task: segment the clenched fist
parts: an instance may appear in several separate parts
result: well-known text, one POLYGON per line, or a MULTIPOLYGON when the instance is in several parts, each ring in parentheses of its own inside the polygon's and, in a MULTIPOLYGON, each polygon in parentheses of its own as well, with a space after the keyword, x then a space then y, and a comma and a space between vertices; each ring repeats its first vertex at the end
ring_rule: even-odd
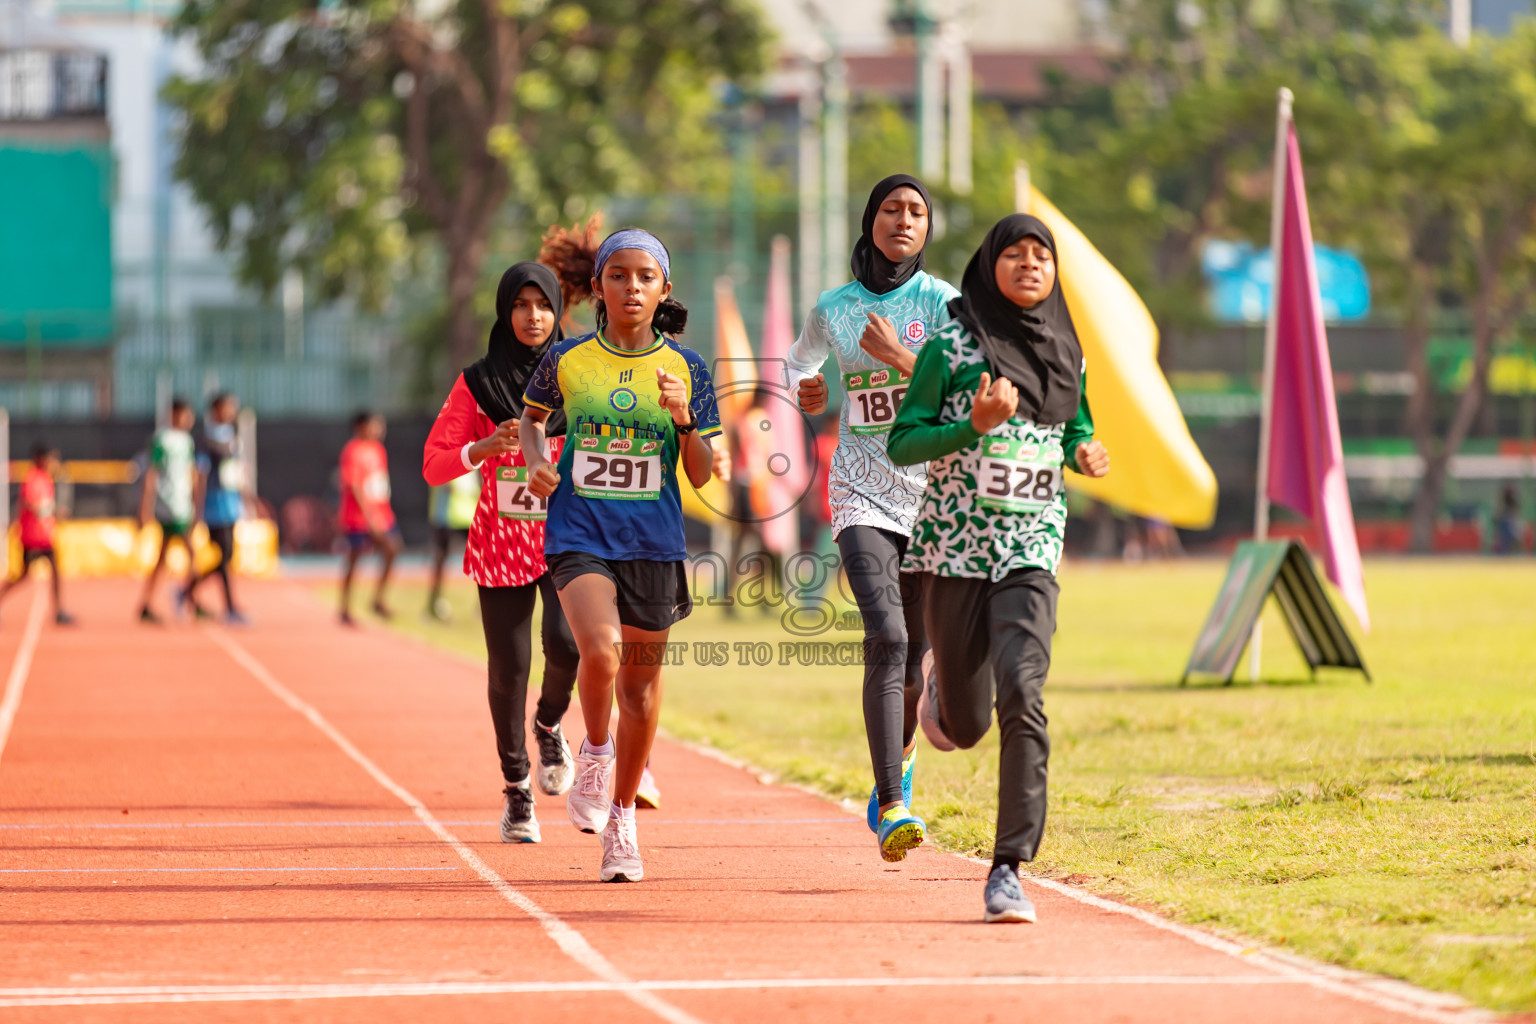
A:
POLYGON ((974 400, 970 419, 973 427, 979 434, 985 434, 1009 419, 1017 409, 1018 401, 1017 389, 1007 377, 1000 377, 993 381, 990 374, 983 371, 974 400))

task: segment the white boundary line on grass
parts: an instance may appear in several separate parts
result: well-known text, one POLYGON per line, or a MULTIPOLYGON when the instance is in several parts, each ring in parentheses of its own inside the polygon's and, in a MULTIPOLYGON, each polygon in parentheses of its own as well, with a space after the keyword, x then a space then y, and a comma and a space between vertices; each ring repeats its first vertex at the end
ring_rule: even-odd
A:
POLYGON ((375 780, 404 803, 427 828, 503 898, 535 920, 563 953, 632 1001, 672 1024, 703 1024, 699 1020, 628 978, 582 936, 579 932, 510 885, 463 842, 447 829, 417 797, 393 780, 318 711, 278 681, 266 667, 223 630, 212 626, 206 633, 278 699, 305 718, 375 780))
MULTIPOLYGON (((110 1005, 136 1003, 184 1003, 432 996, 474 996, 520 994, 575 994, 624 992, 625 986, 610 982, 528 982, 329 983, 307 984, 45 988, 0 988, 0 1008, 24 1006, 110 1005)), ((627 986, 649 991, 749 991, 931 987, 936 988, 1107 986, 1116 987, 1198 985, 1252 987, 1300 984, 1296 980, 1267 975, 1197 976, 1144 975, 1138 976, 1016 976, 982 977, 751 978, 707 980, 661 980, 628 982, 627 986)))
POLYGON ((33 583, 32 602, 25 625, 23 635, 8 676, 4 696, 0 700, 0 757, 2 757, 21 701, 39 639, 44 617, 45 600, 41 583, 33 583))
MULTIPOLYGON (((1021 873, 1020 879, 1097 909, 1133 918, 1145 925, 1180 936, 1202 947, 1273 972, 1281 977, 1378 1008, 1435 1024, 1480 1024, 1499 1020, 1498 1015, 1470 1006, 1456 996, 1430 991, 1399 980, 1320 963, 1307 958, 1244 944, 1174 922, 1153 912, 1085 892, 1052 879, 1021 873)), ((761 784, 786 786, 823 799, 862 819, 865 811, 847 801, 837 802, 808 786, 783 781, 745 761, 710 746, 668 735, 668 740, 715 761, 752 774, 761 784)), ((990 862, 960 854, 947 854, 969 862, 990 866, 990 862)))

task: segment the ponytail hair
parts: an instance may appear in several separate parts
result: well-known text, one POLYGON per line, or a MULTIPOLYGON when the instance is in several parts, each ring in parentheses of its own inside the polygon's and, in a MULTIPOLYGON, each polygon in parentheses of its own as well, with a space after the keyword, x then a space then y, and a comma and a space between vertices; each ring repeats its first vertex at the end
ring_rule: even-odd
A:
MULTIPOLYGON (((538 261, 553 269, 559 280, 566 309, 570 310, 579 302, 590 301, 594 307, 598 330, 606 328, 608 321, 607 311, 601 298, 592 290, 591 283, 594 276, 596 257, 603 238, 602 217, 598 212, 584 224, 567 229, 557 225, 550 227, 543 237, 538 261)), ((689 311, 676 299, 669 296, 658 305, 653 317, 653 328, 668 336, 682 335, 686 327, 689 311)))
POLYGON ((590 287, 595 267, 595 258, 602 239, 602 214, 597 212, 583 225, 579 224, 567 229, 557 225, 551 226, 544 234, 538 260, 554 271, 559 281, 565 310, 572 310, 579 303, 597 299, 590 287))

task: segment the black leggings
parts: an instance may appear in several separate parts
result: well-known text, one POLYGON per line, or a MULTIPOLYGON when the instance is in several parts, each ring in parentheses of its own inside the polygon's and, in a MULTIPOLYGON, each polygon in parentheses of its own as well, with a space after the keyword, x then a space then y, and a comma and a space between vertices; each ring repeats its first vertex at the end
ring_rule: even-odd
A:
POLYGON ((863 702, 866 731, 879 801, 882 806, 902 800, 901 767, 903 749, 912 741, 916 726, 916 707, 922 684, 921 661, 927 647, 918 574, 899 572, 909 537, 870 526, 850 526, 841 531, 837 539, 845 573, 862 617, 865 632, 863 702))
POLYGON ((219 549, 220 559, 218 566, 209 573, 199 575, 194 572, 194 577, 188 589, 189 596, 208 576, 217 574, 221 579, 227 612, 235 612, 235 607, 232 594, 230 571, 234 552, 234 525, 214 526, 210 525, 208 528, 209 540, 219 549))
POLYGON ((963 749, 973 747, 989 730, 995 705, 1000 730, 999 801, 993 863, 1017 864, 1034 858, 1040 844, 1047 811, 1047 766, 1050 748, 1042 692, 1049 668, 1059 589, 1055 577, 1042 569, 1021 569, 998 581, 923 574, 923 604, 928 633, 933 642, 940 718, 945 734, 963 749))
POLYGON ((543 598, 541 637, 545 668, 535 721, 548 727, 559 723, 570 705, 577 672, 578 652, 548 572, 529 584, 513 587, 479 587, 479 599, 488 655, 488 695, 503 778, 510 784, 528 779, 530 767, 525 732, 527 689, 531 664, 531 627, 536 595, 543 598))

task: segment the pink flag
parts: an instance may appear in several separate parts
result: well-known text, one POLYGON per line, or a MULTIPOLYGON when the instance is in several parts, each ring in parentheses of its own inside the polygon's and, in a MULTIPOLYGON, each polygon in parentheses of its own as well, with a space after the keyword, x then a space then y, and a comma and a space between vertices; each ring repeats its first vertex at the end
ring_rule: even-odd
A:
POLYGON ((1346 479, 1329 351, 1324 324, 1298 140, 1293 123, 1288 131, 1282 243, 1273 294, 1277 320, 1267 498, 1312 520, 1321 534, 1326 575, 1336 585, 1366 631, 1370 630, 1361 560, 1346 479))
POLYGON ((794 336, 790 299, 790 242, 779 235, 773 239, 769 275, 766 292, 762 348, 765 364, 778 369, 768 402, 773 454, 768 457, 770 517, 761 525, 765 547, 780 556, 795 553, 799 548, 798 508, 806 493, 809 483, 802 414, 788 397, 783 372, 794 336))

